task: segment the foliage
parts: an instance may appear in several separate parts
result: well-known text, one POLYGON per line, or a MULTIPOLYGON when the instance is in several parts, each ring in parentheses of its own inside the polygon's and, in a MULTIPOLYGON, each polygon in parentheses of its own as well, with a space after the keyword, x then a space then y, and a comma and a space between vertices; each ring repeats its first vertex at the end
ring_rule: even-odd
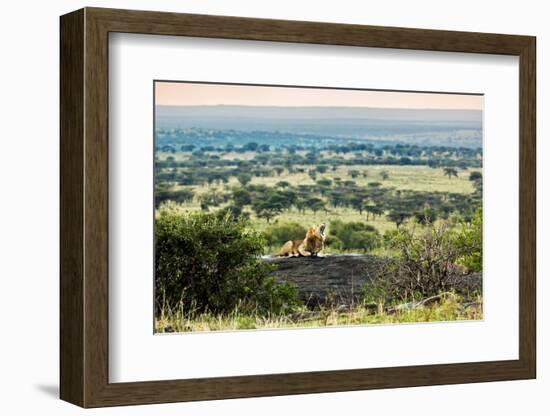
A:
POLYGON ((382 241, 379 233, 373 226, 360 222, 350 222, 346 223, 339 220, 330 222, 330 234, 337 238, 340 242, 341 249, 348 250, 355 250, 370 251, 380 246, 382 241))
POLYGON ((296 291, 292 286, 276 284, 270 274, 274 268, 257 258, 262 254, 264 243, 263 238, 258 234, 248 230, 243 220, 234 220, 230 215, 222 216, 212 214, 198 213, 184 215, 174 210, 160 208, 155 223, 155 299, 157 311, 167 307, 171 309, 178 308, 196 313, 208 312, 215 313, 228 313, 236 307, 262 315, 289 312, 299 304, 296 291))
POLYGON ((452 176, 457 177, 458 177, 458 172, 456 168, 450 167, 445 167, 444 170, 444 175, 448 176, 450 180, 452 176))
POLYGON ((482 210, 478 209, 470 223, 462 222, 461 224, 461 228, 457 236, 457 243, 463 253, 462 257, 459 259, 459 263, 466 267, 469 271, 476 272, 481 272, 483 265, 483 257, 482 250, 483 246, 482 241, 482 210))
POLYGON ((457 279, 467 271, 461 265, 467 266, 471 271, 481 271, 481 234, 482 222, 481 211, 477 212, 475 220, 470 224, 463 223, 460 230, 456 230, 449 221, 427 222, 422 226, 414 222, 410 223, 384 235, 384 244, 388 247, 398 251, 398 258, 390 259, 373 279, 368 290, 373 290, 377 296, 384 296, 386 300, 398 297, 409 298, 432 296, 453 288, 457 279))
POLYGON ((303 225, 297 223, 291 222, 283 223, 272 225, 267 228, 264 233, 268 246, 280 246, 286 242, 290 240, 297 240, 304 239, 306 234, 307 230, 303 225))
POLYGON ((243 186, 247 185, 252 179, 252 177, 250 174, 246 173, 241 173, 237 175, 237 178, 238 180, 241 184, 243 186))
POLYGON ((470 181, 475 181, 482 180, 482 173, 478 171, 474 171, 470 173, 469 178, 470 181))
POLYGON ((419 293, 426 297, 447 290, 455 271, 454 266, 462 253, 455 243, 455 234, 446 221, 435 224, 428 224, 418 230, 414 224, 407 227, 402 227, 396 235, 393 241, 393 246, 400 252, 400 258, 397 267, 396 274, 400 281, 400 286, 411 294, 419 293))
POLYGON ((160 186, 156 188, 155 197, 155 206, 158 207, 162 202, 170 200, 176 202, 181 203, 191 201, 194 196, 193 190, 183 189, 176 191, 169 190, 166 186, 160 186))
POLYGON ((330 234, 326 236, 325 242, 325 246, 333 250, 338 251, 342 250, 343 248, 343 243, 337 236, 330 234))

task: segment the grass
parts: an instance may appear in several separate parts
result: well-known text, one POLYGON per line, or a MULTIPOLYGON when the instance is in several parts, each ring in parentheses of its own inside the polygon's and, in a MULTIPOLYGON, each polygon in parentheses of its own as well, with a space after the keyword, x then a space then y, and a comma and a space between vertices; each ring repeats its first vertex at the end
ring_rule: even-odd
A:
MULTIPOLYGON (((469 194, 473 192, 474 188, 469 178, 470 173, 480 169, 470 169, 458 172, 458 177, 450 179, 444 175, 442 169, 433 169, 426 166, 371 166, 355 165, 353 166, 339 166, 335 172, 331 170, 323 174, 318 174, 316 180, 324 178, 334 179, 336 176, 342 180, 353 180, 360 186, 366 186, 372 182, 381 182, 384 187, 393 187, 400 190, 427 191, 432 192, 436 191, 469 194), (360 172, 360 176, 354 179, 347 174, 351 170, 356 170, 360 172), (383 170, 389 174, 389 179, 383 180, 380 174, 383 170), (363 172, 367 172, 367 178, 363 177, 363 172)), ((335 208, 329 207, 328 212, 320 211, 315 213, 309 210, 303 213, 293 208, 276 217, 272 222, 283 220, 287 222, 295 222, 306 225, 323 222, 328 224, 332 221, 338 219, 345 222, 356 221, 366 222, 366 215, 350 208, 341 207, 335 208)), ((228 185, 213 185, 193 186, 185 187, 194 191, 195 197, 193 201, 182 204, 182 209, 188 212, 200 210, 200 203, 198 197, 209 192, 225 192, 227 187, 240 186, 236 178, 230 177, 228 185)), ((280 176, 260 177, 253 177, 251 184, 263 184, 269 186, 274 186, 281 181, 286 181, 292 184, 315 184, 307 173, 295 173, 289 174, 286 169, 280 176)), ((382 215, 374 220, 370 217, 368 223, 373 226, 382 234, 388 230, 395 229, 396 225, 382 215)), ((261 231, 270 225, 265 220, 256 218, 253 212, 248 210, 251 215, 252 224, 255 229, 261 231)))
POLYGON ((333 308, 324 307, 314 311, 303 309, 291 315, 262 317, 236 311, 227 315, 214 315, 209 313, 195 314, 189 314, 182 311, 171 311, 163 310, 155 321, 155 333, 179 332, 224 331, 292 328, 305 328, 356 325, 387 324, 478 320, 483 319, 482 298, 478 297, 475 303, 470 305, 465 304, 458 295, 447 296, 439 303, 426 307, 414 309, 404 309, 394 312, 390 312, 381 305, 375 305, 375 308, 359 305, 343 311, 333 308))
MULTIPOLYGON (((324 178, 332 179, 351 180, 355 181, 358 186, 366 186, 372 182, 380 182, 385 187, 393 187, 399 190, 426 191, 432 192, 436 191, 469 194, 473 192, 474 188, 469 178, 470 172, 479 171, 478 169, 459 170, 457 178, 450 179, 443 174, 443 170, 439 168, 434 169, 427 166, 362 165, 352 165, 350 166, 338 166, 336 171, 330 170, 323 174, 317 174, 316 180, 324 178), (359 176, 354 179, 348 174, 349 170, 356 170, 360 172, 359 176), (390 178, 383 180, 381 176, 382 171, 388 172, 390 178), (367 178, 363 177, 363 172, 367 172, 367 178)), ((295 173, 289 174, 286 170, 280 176, 256 177, 252 178, 252 184, 264 184, 268 186, 273 186, 280 181, 286 181, 292 184, 298 184, 312 185, 316 183, 305 173, 295 173)), ((237 180, 233 178, 230 183, 237 184, 237 180)))

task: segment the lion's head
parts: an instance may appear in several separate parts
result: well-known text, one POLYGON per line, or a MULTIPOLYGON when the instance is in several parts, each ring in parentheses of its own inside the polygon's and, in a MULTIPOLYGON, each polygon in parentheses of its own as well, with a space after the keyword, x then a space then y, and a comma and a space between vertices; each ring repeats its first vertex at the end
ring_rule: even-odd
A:
POLYGON ((325 223, 321 223, 318 227, 319 232, 320 236, 323 240, 325 239, 325 235, 326 225, 325 223))

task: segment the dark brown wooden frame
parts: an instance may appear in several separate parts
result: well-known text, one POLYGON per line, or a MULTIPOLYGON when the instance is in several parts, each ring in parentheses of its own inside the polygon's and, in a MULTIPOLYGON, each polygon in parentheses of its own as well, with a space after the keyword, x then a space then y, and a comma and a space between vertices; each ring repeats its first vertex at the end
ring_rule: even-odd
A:
POLYGON ((536 39, 528 36, 443 31, 230 17, 91 8, 86 8, 62 16, 60 22, 61 35, 60 54, 61 76, 60 107, 61 112, 60 249, 60 395, 63 400, 85 407, 90 407, 342 391, 536 378, 536 279, 535 275, 536 221, 535 133, 536 125, 536 39), (519 360, 281 374, 127 383, 109 383, 108 374, 108 38, 109 32, 117 32, 303 43, 511 55, 519 56, 520 74, 520 123, 518 148, 520 157, 520 203, 519 332, 519 360))

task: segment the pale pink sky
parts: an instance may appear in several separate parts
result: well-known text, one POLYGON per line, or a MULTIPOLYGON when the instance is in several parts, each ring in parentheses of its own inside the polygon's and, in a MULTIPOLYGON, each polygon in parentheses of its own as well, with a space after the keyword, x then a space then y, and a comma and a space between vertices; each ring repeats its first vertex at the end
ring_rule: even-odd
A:
POLYGON ((182 106, 201 105, 237 105, 260 106, 340 106, 363 107, 396 108, 464 109, 481 110, 483 103, 483 97, 479 95, 444 94, 353 90, 259 86, 170 82, 155 82, 156 105, 178 105, 182 106))

